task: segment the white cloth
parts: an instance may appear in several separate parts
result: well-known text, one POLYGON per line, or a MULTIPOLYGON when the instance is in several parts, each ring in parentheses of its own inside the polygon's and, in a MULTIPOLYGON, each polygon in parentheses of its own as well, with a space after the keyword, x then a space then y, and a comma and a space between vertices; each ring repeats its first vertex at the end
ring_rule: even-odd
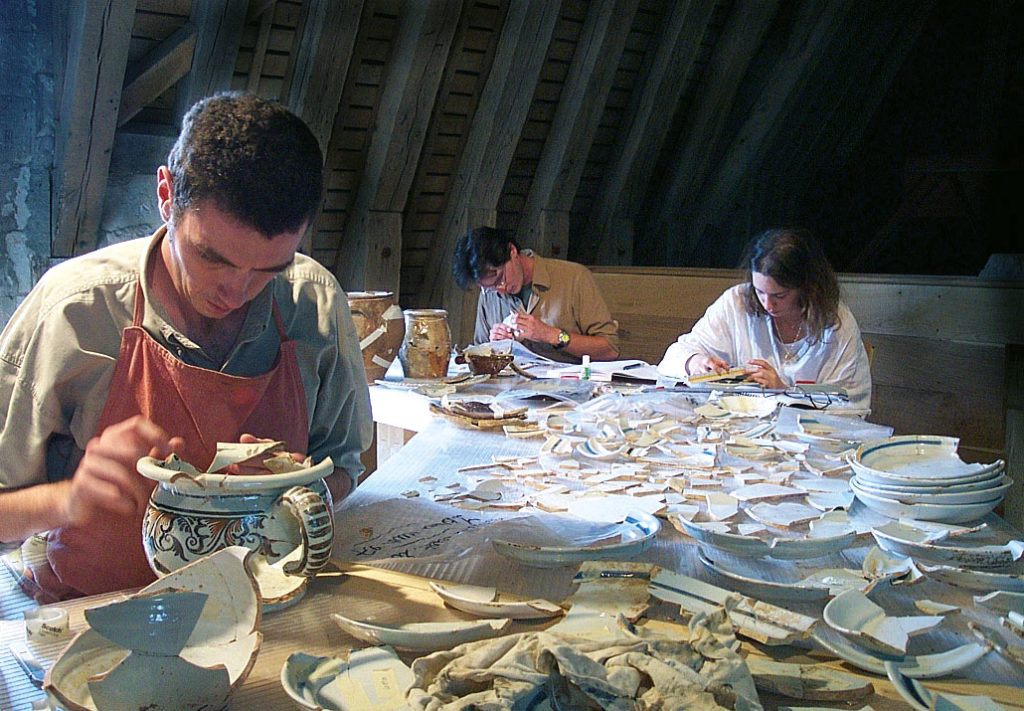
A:
POLYGON ((839 324, 823 333, 821 341, 814 343, 805 338, 790 344, 781 344, 768 315, 750 315, 745 308, 745 283, 728 289, 711 305, 689 333, 683 334, 667 350, 658 367, 659 373, 667 377, 682 379, 688 377, 684 367, 691 356, 700 353, 720 358, 733 366, 742 366, 752 359, 762 359, 771 363, 782 380, 789 386, 804 384, 820 384, 846 389, 851 407, 866 411, 870 409, 871 381, 869 362, 856 321, 846 304, 840 302, 838 310, 839 324), (792 360, 786 361, 786 353, 793 354, 792 360))
POLYGON ((519 708, 624 711, 732 708, 738 711, 758 711, 761 707, 749 670, 728 642, 736 642, 724 613, 697 617, 675 637, 623 625, 615 638, 592 639, 558 634, 553 630, 515 634, 465 644, 416 659, 411 666, 416 679, 406 695, 411 708, 421 711, 467 711, 471 709, 501 710, 519 708))

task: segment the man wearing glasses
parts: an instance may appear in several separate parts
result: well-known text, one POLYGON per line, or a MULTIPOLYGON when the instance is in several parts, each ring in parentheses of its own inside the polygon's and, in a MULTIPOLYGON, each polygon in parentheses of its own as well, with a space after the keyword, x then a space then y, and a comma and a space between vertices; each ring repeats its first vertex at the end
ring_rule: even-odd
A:
POLYGON ((456 245, 453 272, 457 284, 464 290, 473 281, 481 288, 474 333, 474 343, 512 339, 519 341, 538 354, 561 362, 578 363, 585 354, 595 361, 617 359, 619 351, 617 325, 600 294, 589 270, 582 265, 567 261, 540 257, 531 250, 522 250, 513 238, 504 232, 490 227, 478 227, 469 231, 456 245))

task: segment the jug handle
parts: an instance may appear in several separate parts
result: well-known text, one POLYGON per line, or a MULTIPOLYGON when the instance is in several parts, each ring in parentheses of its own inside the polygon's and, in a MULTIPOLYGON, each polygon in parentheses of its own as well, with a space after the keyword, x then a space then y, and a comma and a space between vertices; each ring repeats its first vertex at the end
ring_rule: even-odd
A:
POLYGON ((330 558, 334 529, 333 514, 330 507, 319 494, 304 486, 294 486, 283 493, 279 500, 292 514, 298 522, 302 539, 302 557, 284 564, 284 572, 295 575, 311 575, 325 566, 330 558))

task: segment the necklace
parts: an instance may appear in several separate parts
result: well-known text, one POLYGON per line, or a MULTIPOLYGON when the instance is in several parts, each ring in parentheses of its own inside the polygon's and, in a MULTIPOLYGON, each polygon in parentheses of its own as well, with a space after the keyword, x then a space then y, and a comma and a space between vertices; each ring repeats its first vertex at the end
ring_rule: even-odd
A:
POLYGON ((783 341, 782 337, 774 318, 769 317, 772 324, 772 334, 777 340, 785 362, 789 362, 795 359, 799 353, 802 340, 806 337, 807 326, 806 321, 802 321, 795 338, 789 346, 796 346, 791 348, 783 341))

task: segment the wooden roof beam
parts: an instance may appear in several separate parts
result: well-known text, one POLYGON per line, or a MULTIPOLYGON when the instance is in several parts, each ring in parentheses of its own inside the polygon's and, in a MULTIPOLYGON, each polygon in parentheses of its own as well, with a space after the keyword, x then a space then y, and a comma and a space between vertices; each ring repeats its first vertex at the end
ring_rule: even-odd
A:
POLYGON ((567 214, 572 206, 586 162, 585 158, 596 134, 640 0, 595 0, 589 6, 550 130, 544 144, 538 165, 525 202, 517 233, 518 243, 531 245, 541 255, 567 255, 569 242, 567 214), (556 230, 545 229, 550 220, 543 218, 542 212, 566 215, 565 219, 555 220, 556 230))
POLYGON ((155 100, 186 75, 190 70, 197 37, 196 27, 189 21, 146 55, 132 64, 128 69, 121 95, 121 100, 117 123, 118 127, 123 126, 144 107, 155 100))
POLYGON ((436 231, 434 246, 430 253, 426 274, 435 275, 426 292, 420 294, 420 302, 448 309, 454 337, 457 341, 472 334, 472 312, 464 313, 462 294, 449 276, 455 244, 470 226, 482 222, 488 214, 493 225, 500 195, 539 80, 541 70, 559 13, 561 3, 544 0, 528 0, 510 4, 493 62, 472 121, 469 134, 436 231))
POLYGON ((402 238, 401 219, 424 144, 431 115, 463 6, 463 0, 439 0, 432 3, 404 3, 399 28, 383 84, 384 88, 370 140, 364 174, 345 224, 345 233, 340 245, 335 273, 346 289, 384 289, 399 293, 402 238))
MULTIPOLYGON (((747 114, 748 118, 731 140, 719 161, 707 169, 703 185, 690 181, 683 174, 680 184, 691 186, 693 193, 698 193, 697 201, 688 200, 688 194, 677 192, 669 193, 666 204, 685 201, 685 207, 676 214, 678 220, 662 221, 660 234, 678 233, 679 240, 666 240, 670 247, 667 264, 684 264, 700 243, 707 228, 726 219, 732 201, 737 198, 748 174, 755 171, 774 139, 786 124, 791 113, 796 109, 794 99, 811 79, 819 63, 831 61, 830 45, 845 25, 844 19, 854 5, 853 0, 838 0, 826 7, 814 2, 802 3, 789 43, 789 49, 764 80, 759 97, 747 114)), ((701 150, 711 152, 710 144, 705 144, 701 150)))
POLYGON ((190 20, 198 32, 190 70, 181 80, 178 86, 176 108, 176 117, 179 121, 192 105, 200 99, 218 92, 230 89, 249 0, 193 0, 190 20))
POLYGON ((677 106, 693 74, 695 63, 717 0, 692 0, 674 3, 659 38, 657 46, 646 66, 643 86, 633 94, 625 122, 627 127, 618 137, 613 153, 616 157, 598 189, 586 232, 590 249, 581 251, 582 260, 603 264, 632 263, 632 236, 623 234, 616 227, 616 221, 636 211, 641 197, 641 192, 651 179, 657 157, 664 144, 677 106))
POLYGON ((66 28, 68 33, 66 71, 60 101, 53 200, 54 210, 51 221, 53 225, 51 248, 53 257, 68 257, 90 251, 95 247, 107 182, 110 158, 117 121, 121 91, 124 80, 136 4, 134 0, 82 0, 70 8, 66 28))

